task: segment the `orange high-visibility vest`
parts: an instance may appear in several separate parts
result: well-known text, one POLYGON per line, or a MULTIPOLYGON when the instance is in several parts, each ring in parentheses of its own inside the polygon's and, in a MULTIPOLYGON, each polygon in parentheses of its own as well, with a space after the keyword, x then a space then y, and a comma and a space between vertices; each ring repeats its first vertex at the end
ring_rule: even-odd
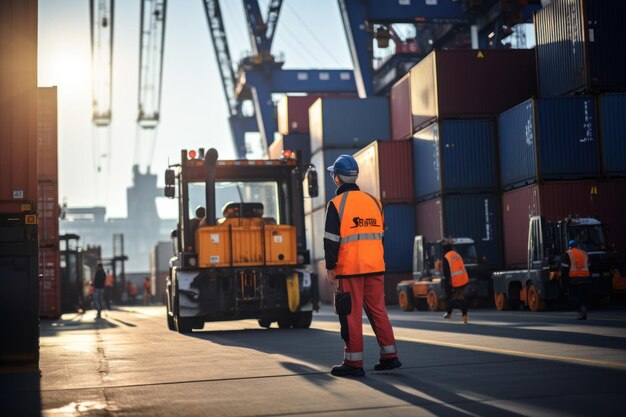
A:
POLYGON ((383 273, 385 269, 383 242, 383 226, 384 218, 382 205, 378 199, 360 190, 345 191, 331 200, 337 209, 340 223, 340 237, 326 233, 325 237, 331 240, 339 242, 339 248, 338 259, 335 270, 338 277, 345 276, 362 275, 383 273))
POLYGON ((113 287, 114 282, 113 277, 113 275, 109 274, 107 274, 105 280, 105 287, 113 287))
POLYGON ((588 265, 588 256, 586 252, 577 248, 573 248, 567 251, 570 261, 570 265, 569 274, 570 278, 577 277, 589 277, 590 275, 588 265))
POLYGON ((448 262, 450 270, 451 284, 452 288, 460 287, 469 284, 469 276, 466 271, 462 257, 458 253, 454 251, 450 251, 444 255, 448 262))

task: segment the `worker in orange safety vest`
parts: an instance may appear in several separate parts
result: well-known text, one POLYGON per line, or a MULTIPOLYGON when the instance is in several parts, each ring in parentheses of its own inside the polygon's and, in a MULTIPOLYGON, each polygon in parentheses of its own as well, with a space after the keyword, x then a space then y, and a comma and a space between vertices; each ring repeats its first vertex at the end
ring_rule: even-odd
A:
POLYGON ((562 277, 568 277, 568 281, 570 293, 579 311, 578 320, 587 320, 587 307, 591 282, 589 268, 589 261, 587 253, 583 250, 579 248, 579 243, 575 240, 570 240, 568 244, 569 248, 566 253, 562 258, 562 277))
POLYGON ((343 364, 332 367, 331 374, 335 376, 363 376, 363 344, 362 311, 365 310, 380 347, 380 362, 374 366, 374 370, 390 370, 401 366, 392 327, 385 308, 384 295, 384 276, 385 268, 383 244, 384 216, 382 204, 378 199, 360 190, 356 183, 359 171, 357 163, 351 155, 340 155, 328 169, 337 187, 336 196, 328 203, 326 215, 324 243, 327 278, 332 284, 338 281, 338 287, 335 296, 335 311, 339 317, 342 338, 345 342, 343 364))
POLYGON ((443 245, 444 260, 443 263, 443 278, 442 282, 446 291, 448 302, 447 311, 444 315, 444 319, 451 319, 453 308, 456 306, 461 309, 463 323, 468 324, 468 303, 466 299, 466 294, 469 282, 469 276, 466 270, 462 257, 453 249, 451 245, 443 245))

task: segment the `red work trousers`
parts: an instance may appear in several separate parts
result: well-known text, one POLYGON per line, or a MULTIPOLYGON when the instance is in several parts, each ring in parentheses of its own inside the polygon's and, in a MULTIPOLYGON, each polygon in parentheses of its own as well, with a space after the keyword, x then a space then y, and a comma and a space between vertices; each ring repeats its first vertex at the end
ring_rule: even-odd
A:
POLYGON ((343 328, 342 335, 345 342, 344 363, 354 367, 363 367, 363 344, 362 313, 364 309, 373 329, 380 347, 380 358, 387 359, 398 357, 396 345, 392 327, 387 314, 384 301, 384 278, 382 274, 363 277, 342 278, 340 283, 343 291, 350 293, 351 303, 351 313, 344 318, 340 317, 342 327, 347 326, 347 332, 343 328))

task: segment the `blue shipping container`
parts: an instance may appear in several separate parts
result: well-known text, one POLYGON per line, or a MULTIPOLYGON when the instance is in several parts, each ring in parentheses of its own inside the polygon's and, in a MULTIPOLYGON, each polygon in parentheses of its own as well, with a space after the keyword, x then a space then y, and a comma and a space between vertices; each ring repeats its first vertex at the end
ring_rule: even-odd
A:
POLYGON ((535 13, 534 17, 540 97, 554 97, 575 92, 593 92, 619 89, 623 91, 626 87, 626 55, 624 51, 623 43, 626 38, 626 26, 623 21, 626 14, 626 2, 622 0, 558 0, 535 13))
POLYGON ((603 171, 606 176, 611 177, 622 177, 626 176, 626 94, 604 94, 599 97, 599 119, 601 138, 603 161, 603 171))
POLYGON ((597 139, 594 102, 592 98, 583 96, 529 100, 501 114, 498 121, 498 129, 500 157, 501 182, 505 190, 544 180, 555 180, 596 178, 600 175, 599 158, 599 145, 597 139))
POLYGON ((412 253, 416 227, 415 208, 413 204, 389 204, 384 206, 385 227, 384 236, 384 247, 386 271, 393 272, 412 271, 412 253))
POLYGON ((430 125, 414 135, 413 144, 415 196, 419 200, 424 200, 444 193, 487 192, 493 192, 499 190, 495 130, 494 122, 490 120, 449 120, 430 125))
POLYGON ((320 149, 341 148, 361 148, 376 140, 388 140, 390 136, 390 123, 389 100, 385 98, 354 99, 340 98, 319 98, 309 109, 309 127, 311 138, 311 152, 314 153, 320 149))

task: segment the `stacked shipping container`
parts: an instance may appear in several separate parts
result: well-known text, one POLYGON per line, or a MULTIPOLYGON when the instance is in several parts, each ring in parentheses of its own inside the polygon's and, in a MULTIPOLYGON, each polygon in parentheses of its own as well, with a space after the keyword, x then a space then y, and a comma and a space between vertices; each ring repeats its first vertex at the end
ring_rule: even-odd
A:
POLYGON ((61 313, 61 288, 59 242, 58 168, 57 151, 58 147, 57 132, 57 87, 38 88, 38 127, 37 131, 38 145, 37 150, 38 172, 38 202, 39 236, 39 273, 41 277, 39 281, 39 317, 57 318, 61 313))

